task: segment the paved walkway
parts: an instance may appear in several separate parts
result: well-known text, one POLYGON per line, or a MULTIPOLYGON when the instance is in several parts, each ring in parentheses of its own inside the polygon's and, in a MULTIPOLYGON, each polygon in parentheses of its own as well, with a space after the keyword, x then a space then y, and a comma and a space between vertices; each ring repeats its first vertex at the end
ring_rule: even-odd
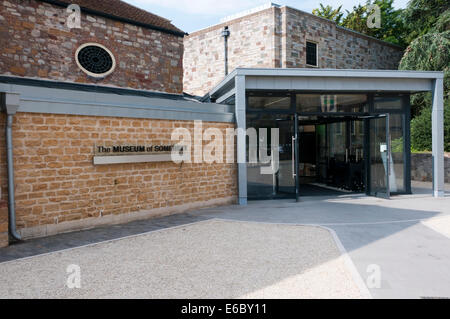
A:
POLYGON ((185 214, 111 227, 102 228, 29 241, 0 250, 0 262, 122 237, 189 223, 216 218, 227 220, 282 224, 321 225, 334 230, 353 261, 363 281, 374 278, 369 271, 380 269, 381 286, 369 289, 374 298, 450 298, 450 237, 450 193, 446 198, 438 199, 431 198, 429 184, 423 183, 415 183, 415 195, 394 197, 391 201, 357 195, 346 195, 338 197, 326 197, 304 198, 301 203, 295 203, 289 200, 277 201, 251 202, 247 207, 233 206, 202 210, 185 214))
POLYGON ((374 298, 450 298, 450 212, 450 185, 447 185, 447 198, 437 199, 431 197, 430 183, 414 183, 416 195, 392 197, 391 201, 357 195, 352 195, 330 198, 303 198, 303 202, 297 204, 290 201, 252 202, 246 207, 236 207, 225 209, 204 211, 205 216, 219 216, 224 219, 308 225, 321 225, 333 229, 337 234, 365 282, 369 279, 374 266, 381 270, 381 287, 369 290, 374 298))
MULTIPOLYGON (((348 266, 347 257, 342 255, 329 231, 319 227, 267 224, 212 219, 195 223, 54 253, 0 264, 0 298, 176 298, 198 299, 207 298, 229 299, 240 298, 246 299, 299 298, 360 298, 368 295, 355 281, 356 270, 348 266), (79 289, 69 289, 73 281, 66 271, 67 267, 76 267, 80 273, 79 289)), ((70 268, 71 274, 76 268, 70 268)))

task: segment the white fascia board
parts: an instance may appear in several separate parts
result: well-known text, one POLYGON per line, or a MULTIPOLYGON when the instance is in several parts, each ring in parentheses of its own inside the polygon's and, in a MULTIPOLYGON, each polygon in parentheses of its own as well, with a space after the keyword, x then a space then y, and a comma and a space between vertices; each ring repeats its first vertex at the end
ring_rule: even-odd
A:
POLYGON ((250 76, 266 76, 289 77, 345 77, 368 78, 411 78, 428 79, 432 80, 437 79, 444 78, 444 72, 432 71, 411 71, 389 70, 367 70, 345 69, 305 69, 285 68, 269 69, 247 68, 239 68, 235 70, 237 75, 250 76))
MULTIPOLYGON (((444 78, 444 72, 432 71, 411 71, 389 70, 369 70, 335 69, 313 69, 279 68, 272 69, 268 68, 237 68, 221 81, 215 88, 210 91, 210 95, 214 96, 222 93, 223 87, 232 86, 234 82, 234 77, 238 75, 248 77, 270 77, 277 78, 276 81, 280 81, 282 77, 289 78, 295 77, 302 78, 322 78, 325 80, 328 78, 344 78, 342 79, 357 78, 371 79, 378 80, 383 79, 390 80, 388 79, 429 80, 431 88, 433 80, 444 78)), ((326 85, 322 89, 327 90, 326 85)), ((418 83, 418 86, 424 86, 418 83)), ((416 89, 411 90, 416 92, 416 89)), ((426 90, 430 90, 428 87, 426 90)))

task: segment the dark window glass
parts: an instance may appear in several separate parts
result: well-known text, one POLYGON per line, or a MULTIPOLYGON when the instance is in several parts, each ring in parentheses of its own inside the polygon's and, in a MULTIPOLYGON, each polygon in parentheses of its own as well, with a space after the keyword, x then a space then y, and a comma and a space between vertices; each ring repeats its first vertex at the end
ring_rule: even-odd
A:
POLYGON ((402 110, 403 105, 403 101, 402 97, 398 96, 375 96, 374 102, 375 108, 375 110, 402 110))
POLYGON ((291 198, 295 196, 295 183, 293 178, 292 147, 294 132, 294 123, 291 115, 281 114, 266 114, 259 112, 247 112, 247 128, 254 128, 258 136, 248 137, 247 150, 247 181, 248 197, 251 199, 286 198, 291 198), (272 151, 278 146, 279 156, 279 169, 276 175, 261 173, 262 168, 270 166, 270 163, 262 163, 266 160, 260 157, 260 153, 253 155, 258 157, 257 163, 251 161, 250 150, 250 145, 259 150, 270 159, 272 155, 272 151), (272 137, 272 129, 279 129, 279 145, 271 145, 272 137), (267 129, 267 140, 261 140, 260 129, 267 129))
POLYGON ((102 74, 106 73, 112 69, 114 64, 113 60, 110 54, 104 49, 98 46, 92 45, 85 47, 79 51, 77 58, 81 66, 88 71, 95 74, 102 74))
POLYGON ((312 42, 307 42, 306 45, 306 64, 308 65, 315 66, 319 65, 317 63, 317 44, 312 42))
POLYGON ((291 97, 289 96, 250 96, 248 99, 248 104, 249 102, 248 108, 252 109, 256 109, 265 110, 263 109, 272 110, 276 109, 281 110, 287 110, 291 108, 291 97))
POLYGON ((368 100, 366 95, 348 94, 328 94, 324 95, 316 94, 298 94, 296 99, 297 109, 298 112, 307 112, 334 113, 338 112, 357 113, 363 113, 368 112, 368 100))
POLYGON ((406 191, 404 175, 404 132, 404 115, 400 114, 390 114, 390 129, 391 149, 392 163, 391 161, 390 184, 391 192, 395 193, 400 192, 400 193, 406 191))

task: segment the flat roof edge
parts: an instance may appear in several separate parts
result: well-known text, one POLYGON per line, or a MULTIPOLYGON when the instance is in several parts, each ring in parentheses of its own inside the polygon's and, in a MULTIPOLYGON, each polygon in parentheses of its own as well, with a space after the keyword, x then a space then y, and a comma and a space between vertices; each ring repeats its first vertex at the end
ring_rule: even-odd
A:
POLYGON ((337 77, 345 76, 356 77, 372 77, 377 78, 381 77, 404 78, 440 79, 444 78, 444 71, 427 71, 405 70, 386 70, 364 69, 317 69, 295 68, 236 68, 236 75, 253 76, 314 76, 337 77))
POLYGON ((0 83, 47 88, 52 88, 66 90, 78 90, 87 92, 104 93, 112 93, 122 95, 156 97, 177 100, 182 100, 186 98, 183 94, 169 93, 158 91, 146 90, 122 87, 111 85, 102 85, 87 83, 80 83, 68 81, 61 81, 49 79, 22 77, 0 74, 0 83))
POLYGON ((293 77, 305 77, 318 78, 322 77, 327 78, 341 78, 345 77, 352 78, 380 79, 384 78, 389 79, 431 80, 444 79, 444 71, 425 71, 403 70, 378 70, 356 69, 315 69, 293 68, 236 68, 209 92, 209 96, 213 96, 219 92, 223 91, 227 87, 232 86, 231 80, 232 82, 236 76, 255 77, 278 77, 282 78, 293 77))

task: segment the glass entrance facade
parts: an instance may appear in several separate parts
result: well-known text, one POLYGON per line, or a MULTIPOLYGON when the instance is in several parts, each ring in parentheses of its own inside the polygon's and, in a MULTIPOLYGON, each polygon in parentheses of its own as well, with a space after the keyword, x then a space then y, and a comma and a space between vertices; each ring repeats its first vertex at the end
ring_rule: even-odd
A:
MULTIPOLYGON (((267 164, 248 163, 248 198, 255 199, 293 198, 300 196, 309 196, 335 194, 342 192, 364 192, 372 196, 388 197, 392 194, 405 194, 411 192, 410 172, 409 107, 409 94, 390 95, 369 93, 365 94, 358 93, 336 94, 332 92, 321 93, 287 92, 247 92, 247 128, 255 128, 258 135, 261 128, 266 128, 270 135, 271 129, 279 129, 279 169, 271 175, 261 173, 261 167, 267 164)), ((261 146, 270 157, 273 147, 268 142, 261 146)), ((269 136, 266 141, 272 141, 269 136)))

